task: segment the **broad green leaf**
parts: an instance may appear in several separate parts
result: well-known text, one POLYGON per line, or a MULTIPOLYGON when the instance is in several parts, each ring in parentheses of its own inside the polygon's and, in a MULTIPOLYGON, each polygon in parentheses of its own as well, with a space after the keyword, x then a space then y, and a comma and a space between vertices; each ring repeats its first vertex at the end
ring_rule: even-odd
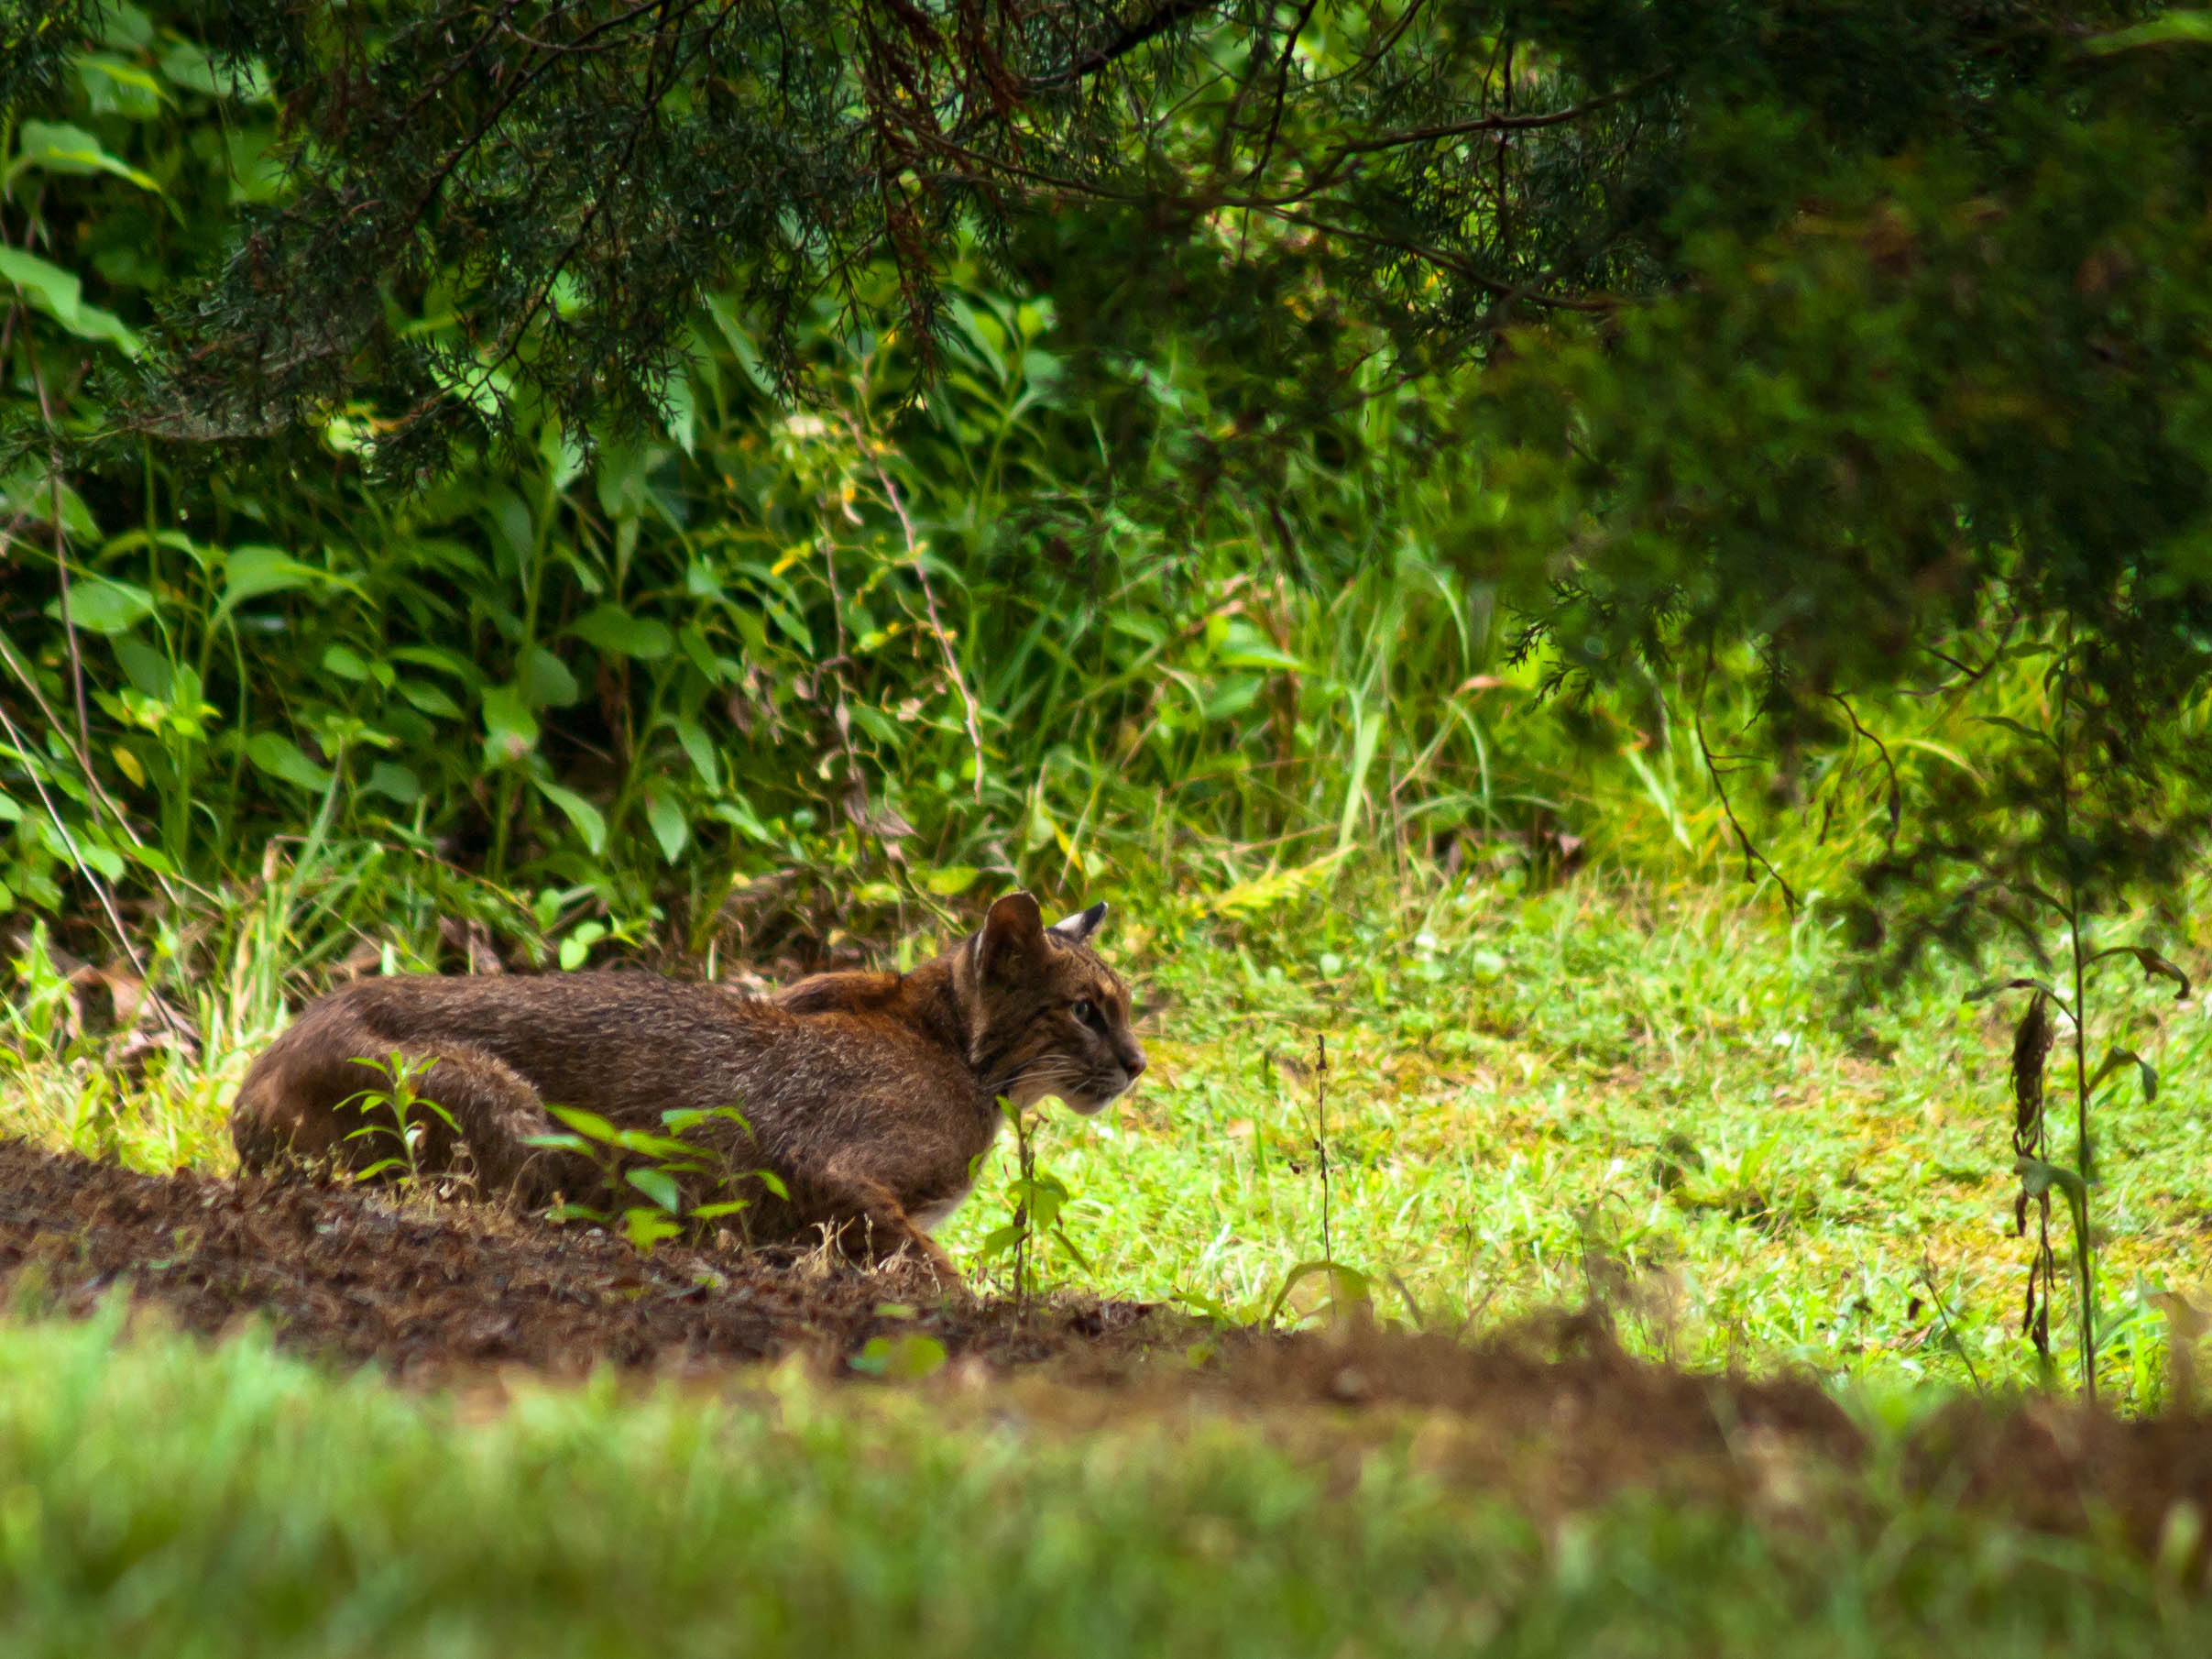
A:
POLYGON ((569 632, 604 654, 656 661, 668 655, 674 645, 673 636, 668 627, 653 620, 635 617, 619 606, 610 602, 597 607, 573 622, 569 632))
POLYGON ((372 766, 368 777, 362 786, 364 792, 382 795, 402 806, 412 806, 422 797, 422 788, 419 777, 409 766, 390 762, 378 762, 372 766))
POLYGON ((173 876, 178 873, 174 862, 158 847, 131 844, 126 849, 126 855, 131 862, 164 876, 173 876))
POLYGON ((463 711, 454 699, 440 687, 423 682, 402 680, 396 683, 396 688, 403 699, 419 711, 433 718, 446 719, 460 719, 463 711))
POLYGON ((257 61, 251 60, 234 66, 224 62, 207 47, 181 41, 162 53, 159 61, 163 74, 171 83, 214 97, 257 103, 269 95, 267 73, 257 61))
POLYGON ((564 708, 575 704, 582 694, 575 676, 558 657, 543 646, 536 646, 529 653, 522 665, 521 684, 523 692, 532 709, 546 707, 564 708))
POLYGON ((570 1133, 553 1133, 522 1137, 524 1145, 589 1155, 592 1144, 581 1136, 570 1133))
MULTIPOLYGON (((79 629, 104 635, 120 635, 154 612, 154 598, 144 588, 98 577, 77 576, 71 584, 68 610, 70 622, 79 629)), ((46 614, 58 620, 63 614, 58 599, 46 607, 46 614)))
MULTIPOLYGON (((642 1130, 617 1128, 611 1137, 611 1143, 622 1149, 665 1160, 697 1159, 699 1148, 683 1140, 642 1130)), ((693 1164, 685 1163, 681 1167, 691 1168, 693 1164)))
POLYGON ((82 302, 81 280, 74 273, 18 249, 0 245, 0 278, 5 278, 38 309, 53 318, 64 330, 80 338, 110 341, 128 356, 137 357, 142 349, 141 339, 115 314, 82 302))
POLYGON ((148 120, 158 115, 167 98, 155 76, 125 59, 105 53, 88 53, 76 58, 74 67, 93 114, 117 114, 133 120, 148 120))
POLYGON ((718 790, 720 786, 715 752, 706 731, 695 720, 686 716, 676 716, 673 722, 679 741, 700 780, 711 790, 718 790))
POLYGON ((87 544, 99 540, 99 529, 79 493, 63 481, 57 492, 52 477, 42 467, 24 467, 0 480, 0 508, 12 516, 46 525, 52 524, 58 493, 62 523, 69 535, 87 544))
POLYGON ((371 677, 368 665, 356 653, 344 645, 333 645, 325 649, 322 658, 322 665, 324 671, 354 683, 365 683, 371 677))
POLYGON ((491 687, 484 693, 482 707, 489 748, 496 762, 512 762, 532 751, 539 737, 539 728, 522 695, 512 685, 491 687))
POLYGON ((682 1228, 679 1223, 662 1212, 640 1206, 625 1210, 623 1219, 625 1235, 633 1247, 642 1254, 648 1253, 659 1243, 680 1236, 682 1228))
POLYGON ((613 1141, 617 1132, 616 1126, 610 1120, 587 1109, 550 1104, 545 1108, 549 1114, 578 1134, 603 1144, 613 1141))
POLYGON ((769 616, 805 654, 811 658, 816 652, 812 635, 802 620, 774 598, 761 595, 762 608, 769 616))
POLYGON ((656 1169, 632 1169, 624 1172, 628 1182, 671 1214, 681 1214, 682 1192, 676 1181, 663 1170, 656 1169))
POLYGON ((687 822, 681 808, 673 798, 649 789, 645 796, 645 809, 649 824, 659 844, 666 862, 674 864, 689 840, 690 834, 687 822))
POLYGON ((318 793, 330 787, 332 773, 311 761, 288 736, 273 731, 261 731, 249 738, 245 748, 247 758, 261 772, 299 787, 318 793))
POLYGON ((263 545, 246 545, 230 550, 224 558, 224 590, 217 615, 227 614, 244 602, 270 594, 312 587, 346 586, 325 571, 290 557, 282 549, 263 545))
MULTIPOLYGON (((725 668, 726 659, 718 659, 697 627, 686 623, 677 633, 678 643, 686 656, 704 677, 711 683, 721 684, 736 677, 736 664, 725 668)), ((693 597, 717 597, 706 595, 696 595, 693 597)))
POLYGON ((772 400, 777 395, 773 378, 761 362, 757 349, 744 324, 727 299, 717 295, 708 301, 710 313, 742 372, 758 393, 772 400))
POLYGON ((776 839, 742 797, 717 800, 708 809, 708 816, 718 821, 730 825, 756 844, 764 845, 772 843, 776 839))
POLYGON ((952 865, 927 870, 922 876, 922 884, 925 890, 938 896, 955 896, 971 887, 982 873, 977 868, 964 865, 952 865))
POLYGON ((845 705, 854 722, 877 741, 894 752, 904 744, 908 735, 900 726, 864 701, 853 700, 845 705))
POLYGON ((589 851, 597 856, 605 850, 607 833, 604 817, 597 808, 579 795, 563 786, 542 780, 533 780, 541 793, 565 815, 583 837, 589 851))
POLYGON ((485 676, 474 663, 452 652, 434 647, 419 645, 402 645, 392 648, 389 654, 395 661, 410 663, 452 676, 471 687, 483 683, 485 676))
POLYGON ((27 120, 19 128, 17 159, 11 164, 10 174, 32 168, 53 174, 81 176, 104 172, 125 179, 145 190, 159 195, 161 188, 154 179, 107 152, 94 135, 74 126, 27 120))
POLYGON ((558 946, 558 958, 561 968, 566 972, 573 972, 582 967, 587 960, 591 947, 608 933, 606 927, 600 922, 587 920, 578 925, 558 946))
MULTIPOLYGON (((86 827, 79 827, 73 833, 77 859, 111 882, 121 881, 126 872, 126 861, 118 852, 100 840, 86 827)), ((68 856, 68 849, 58 849, 64 856, 68 856)))

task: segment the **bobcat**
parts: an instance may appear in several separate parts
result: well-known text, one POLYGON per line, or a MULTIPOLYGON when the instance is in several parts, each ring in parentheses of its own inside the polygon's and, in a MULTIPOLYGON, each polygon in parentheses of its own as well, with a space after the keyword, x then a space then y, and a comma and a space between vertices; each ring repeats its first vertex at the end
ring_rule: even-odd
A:
POLYGON ((528 1144, 556 1130, 547 1103, 589 1110, 624 1127, 665 1134, 664 1111, 737 1109, 702 1119, 689 1136, 737 1170, 772 1170, 788 1196, 750 1181, 746 1228, 752 1239, 791 1238, 827 1225, 843 1247, 878 1258, 910 1249, 958 1281, 929 1232, 963 1201, 1000 1123, 999 1097, 1027 1105, 1054 1094, 1085 1115, 1098 1112, 1130 1089, 1147 1063, 1131 1027, 1128 990, 1089 946, 1106 913, 1103 902, 1047 928, 1033 896, 1018 892, 992 904, 981 929, 907 974, 849 972, 817 974, 765 999, 640 972, 585 972, 515 978, 411 976, 365 980, 317 1000, 254 1061, 231 1112, 232 1137, 246 1169, 321 1162, 358 1170, 386 1157, 393 1142, 360 1109, 395 1058, 409 1069, 415 1095, 442 1110, 421 1110, 417 1168, 451 1170, 461 1142, 481 1188, 529 1206, 593 1192, 604 1177, 582 1155, 528 1144))

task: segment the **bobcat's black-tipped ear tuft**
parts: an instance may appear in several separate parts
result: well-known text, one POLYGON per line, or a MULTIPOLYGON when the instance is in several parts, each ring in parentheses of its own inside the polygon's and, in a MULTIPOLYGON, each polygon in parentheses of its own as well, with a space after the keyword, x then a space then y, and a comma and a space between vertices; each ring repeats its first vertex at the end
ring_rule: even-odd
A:
POLYGON ((978 961, 987 974, 1011 962, 1035 956, 1046 949, 1041 910, 1034 896, 1025 892, 1016 892, 993 902, 978 939, 978 961))
POLYGON ((1057 939, 1066 943, 1079 945, 1084 944, 1096 933, 1106 917, 1109 907, 1105 902, 1101 901, 1082 911, 1068 917, 1055 925, 1047 931, 1057 939))

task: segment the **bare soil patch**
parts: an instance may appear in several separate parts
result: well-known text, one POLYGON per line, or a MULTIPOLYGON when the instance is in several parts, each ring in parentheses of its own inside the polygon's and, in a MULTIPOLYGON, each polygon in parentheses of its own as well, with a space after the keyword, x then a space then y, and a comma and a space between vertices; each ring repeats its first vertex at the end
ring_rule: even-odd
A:
MULTIPOLYGON (((1439 1476, 1495 1485, 1551 1512, 1637 1487, 1789 1511, 1842 1493, 1867 1448, 1850 1418, 1812 1380, 1688 1373, 1624 1354, 1599 1314, 1567 1315, 1476 1342, 1358 1327, 1329 1335, 1217 1329, 1158 1305, 1059 1296, 1024 1313, 1004 1300, 944 1293, 920 1267, 864 1268, 816 1252, 706 1252, 666 1244, 644 1257, 624 1241, 586 1228, 549 1226, 479 1207, 400 1201, 366 1190, 224 1180, 186 1171, 158 1178, 0 1139, 0 1274, 23 1300, 82 1316, 118 1284, 186 1330, 211 1336, 260 1319, 283 1346, 340 1363, 376 1363, 404 1382, 480 1384, 509 1366, 574 1376, 597 1366, 702 1377, 797 1353, 848 1377, 873 1338, 926 1335, 952 1359, 938 1386, 988 1411, 1006 1410, 1011 1395, 969 1385, 1021 1378, 1019 1409, 1070 1423, 1166 1408, 1254 1414, 1327 1456, 1350 1455, 1379 1434, 1404 1434, 1439 1476)), ((1903 1476, 1918 1488, 2063 1533, 2115 1524, 2146 1552, 2171 1543, 2177 1505, 2212 1516, 2212 1417, 2195 1412, 2130 1422, 2055 1401, 1955 1403, 1908 1446, 1903 1476)))

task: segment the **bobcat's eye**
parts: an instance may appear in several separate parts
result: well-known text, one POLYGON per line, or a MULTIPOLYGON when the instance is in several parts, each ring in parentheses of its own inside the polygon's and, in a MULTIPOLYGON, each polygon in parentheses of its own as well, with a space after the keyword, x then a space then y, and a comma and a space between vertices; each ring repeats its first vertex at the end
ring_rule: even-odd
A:
POLYGON ((1070 1013, 1078 1020, 1087 1025, 1095 1026, 1099 1024, 1098 1012, 1094 1005, 1087 999, 1078 999, 1070 1005, 1070 1013))

